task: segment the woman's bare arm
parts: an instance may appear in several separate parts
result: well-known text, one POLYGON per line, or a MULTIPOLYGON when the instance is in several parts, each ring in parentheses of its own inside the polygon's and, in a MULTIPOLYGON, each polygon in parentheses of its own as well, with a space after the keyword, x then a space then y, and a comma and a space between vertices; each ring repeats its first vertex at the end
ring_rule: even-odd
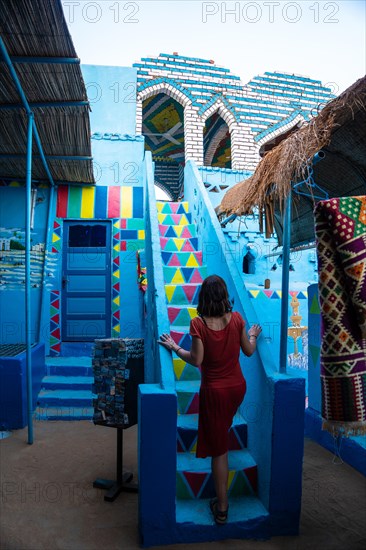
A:
POLYGON ((241 336, 241 348, 246 356, 251 356, 256 349, 257 338, 262 330, 259 324, 254 324, 249 330, 247 334, 244 326, 241 336))

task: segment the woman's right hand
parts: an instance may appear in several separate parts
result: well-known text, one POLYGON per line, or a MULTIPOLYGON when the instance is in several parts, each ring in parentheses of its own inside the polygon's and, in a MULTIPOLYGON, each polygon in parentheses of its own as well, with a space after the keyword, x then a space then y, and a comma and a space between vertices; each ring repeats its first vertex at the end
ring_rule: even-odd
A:
POLYGON ((262 331, 262 329, 260 325, 258 324, 253 324, 249 330, 248 333, 249 337, 253 336, 257 338, 260 334, 262 331))

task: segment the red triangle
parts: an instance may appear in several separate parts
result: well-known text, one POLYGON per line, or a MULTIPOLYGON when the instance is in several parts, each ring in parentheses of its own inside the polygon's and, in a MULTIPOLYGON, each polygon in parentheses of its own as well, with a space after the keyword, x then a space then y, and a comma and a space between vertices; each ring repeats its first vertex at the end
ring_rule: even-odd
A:
POLYGON ((179 332, 171 330, 170 333, 170 334, 172 338, 175 342, 175 343, 179 345, 179 344, 182 339, 184 335, 184 333, 183 332, 179 332))
POLYGON ((59 324, 60 320, 60 318, 59 314, 56 314, 53 318, 52 316, 52 321, 56 323, 57 324, 59 324))
POLYGON ((187 481, 189 486, 196 497, 200 491, 204 484, 209 474, 205 473, 201 473, 183 472, 183 474, 187 481))
POLYGON ((60 352, 61 348, 61 344, 60 343, 56 343, 58 344, 55 344, 50 348, 54 351, 60 352))
POLYGON ((119 309, 117 310, 113 313, 113 317, 119 320, 120 318, 120 311, 119 309))
POLYGON ((244 472, 250 484, 254 491, 255 492, 257 492, 257 466, 254 466, 244 470, 244 472))
POLYGON ((176 213, 180 205, 179 203, 172 203, 171 202, 170 207, 172 213, 176 213))
POLYGON ((176 254, 173 254, 168 264, 168 266, 180 267, 181 265, 181 263, 179 259, 176 254))
POLYGON ((181 250, 183 252, 194 252, 194 249, 190 241, 188 240, 187 239, 183 246, 181 250))
POLYGON ((180 313, 180 309, 178 308, 172 307, 168 307, 168 314, 170 323, 173 324, 175 319, 176 319, 179 313, 180 313))
POLYGON ((289 293, 292 297, 297 295, 297 291, 289 291, 289 293))
POLYGON ((266 296, 270 298, 272 296, 273 292, 274 291, 269 290, 265 290, 262 292, 264 292, 266 296))
POLYGON ((120 265, 120 260, 118 255, 117 257, 113 259, 113 263, 117 265, 120 265))
POLYGON ((54 221, 53 226, 54 230, 55 229, 60 227, 60 224, 56 221, 54 221))
POLYGON ((192 302, 192 300, 196 291, 196 287, 194 286, 183 285, 182 288, 189 302, 192 302))
POLYGON ((113 285, 113 288, 117 291, 121 290, 120 289, 120 284, 118 281, 117 283, 113 285))
POLYGON ((188 408, 186 412, 186 414, 197 414, 199 411, 199 395, 200 394, 196 393, 193 398, 191 403, 188 408))
POLYGON ((174 221, 174 225, 179 225, 180 219, 180 214, 171 214, 173 221, 174 221))
POLYGON ((58 328, 54 330, 51 334, 53 337, 59 340, 60 340, 60 329, 58 328))
POLYGON ((52 253, 58 253, 58 250, 54 247, 52 247, 52 253))
POLYGON ((185 450, 182 446, 181 441, 180 443, 179 439, 177 439, 177 452, 185 452, 185 450))
POLYGON ((198 269, 195 269, 195 270, 190 280, 190 283, 202 283, 203 281, 202 277, 198 269))
POLYGON ((59 299, 56 300, 52 302, 51 301, 51 305, 56 309, 59 309, 60 307, 59 299))
POLYGON ((183 232, 182 230, 181 238, 191 238, 192 236, 192 235, 189 229, 187 228, 189 227, 184 227, 183 232))

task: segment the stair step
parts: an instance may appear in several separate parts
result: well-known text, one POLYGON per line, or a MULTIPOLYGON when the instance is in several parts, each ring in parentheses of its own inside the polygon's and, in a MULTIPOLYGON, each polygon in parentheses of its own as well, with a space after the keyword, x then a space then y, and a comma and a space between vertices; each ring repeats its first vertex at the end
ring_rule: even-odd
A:
POLYGON ((164 225, 188 225, 192 223, 192 215, 189 211, 184 213, 177 214, 171 213, 158 213, 158 223, 164 225))
MULTIPOLYGON (((198 425, 198 414, 182 414, 178 416, 177 430, 178 428, 177 447, 178 453, 187 452, 195 453, 196 449, 198 425)), ((238 412, 233 419, 233 423, 229 431, 229 450, 231 451, 244 449, 247 445, 247 424, 241 415, 238 412)))
POLYGON ((186 305, 190 304, 192 306, 198 304, 198 297, 201 286, 201 283, 182 284, 165 284, 165 289, 167 301, 169 305, 186 305))
POLYGON ((190 252, 198 250, 198 237, 186 238, 179 238, 171 237, 173 238, 165 237, 160 237, 160 241, 161 249, 166 251, 179 252, 190 252))
MULTIPOLYGON (((212 498, 215 494, 214 485, 211 469, 211 458, 197 459, 194 455, 194 453, 177 453, 177 498, 182 499, 212 498)), ((255 496, 257 489, 257 466, 253 458, 247 449, 241 449, 243 450, 229 451, 228 456, 229 466, 228 497, 237 497, 246 495, 251 496, 255 496)))
POLYGON ((90 407, 84 407, 62 406, 56 407, 37 407, 34 413, 34 420, 45 421, 55 420, 59 421, 86 420, 91 420, 93 417, 94 408, 90 407))
POLYGON ((91 390, 94 378, 90 376, 72 376, 54 375, 49 376, 45 376, 41 382, 42 388, 50 390, 60 389, 77 390, 91 390))
POLYGON ((201 376, 200 369, 191 365, 187 363, 183 360, 176 356, 173 356, 173 364, 175 379, 177 381, 185 381, 200 380, 201 376))
POLYGON ((187 326, 189 328, 190 322, 193 318, 197 317, 197 311, 196 307, 193 307, 189 305, 181 305, 179 306, 175 305, 173 306, 168 306, 168 315, 171 326, 177 326, 182 327, 187 326))
POLYGON ((43 407, 57 406, 66 407, 92 407, 92 400, 94 396, 91 390, 71 390, 61 389, 59 390, 41 390, 38 396, 38 406, 43 407))
POLYGON ((200 380, 189 380, 187 381, 180 381, 176 382, 176 386, 178 409, 178 414, 194 414, 198 413, 199 407, 199 396, 200 380))
POLYGON ((188 213, 189 211, 189 206, 187 201, 180 201, 182 202, 177 201, 167 202, 161 201, 157 201, 156 203, 157 207, 157 211, 160 213, 165 213, 167 214, 172 213, 177 214, 184 213, 188 213))
POLYGON ((184 238, 184 239, 197 237, 197 232, 195 224, 181 225, 167 225, 159 224, 159 234, 161 237, 172 238, 184 238))
MULTIPOLYGON (((233 538, 233 532, 229 531, 231 524, 240 522, 240 527, 241 533, 238 533, 237 538, 244 538, 243 533, 245 532, 245 528, 242 522, 249 522, 248 530, 252 531, 254 520, 256 524, 265 523, 269 517, 269 513, 258 498, 254 496, 244 496, 229 499, 229 511, 227 524, 219 527, 220 534, 223 533, 223 539, 233 538)), ((190 529, 194 526, 207 526, 212 525, 216 532, 218 529, 214 521, 209 505, 209 499, 182 500, 176 499, 176 521, 180 524, 191 524, 190 529)))
POLYGON ((46 357, 46 371, 48 375, 73 376, 92 376, 93 373, 92 368, 92 357, 69 357, 46 357))
POLYGON ((164 280, 166 284, 178 284, 197 283, 201 284, 203 281, 207 274, 207 270, 206 266, 202 266, 193 268, 189 267, 177 267, 163 266, 164 280))
POLYGON ((182 266, 185 267, 197 267, 202 266, 202 251, 184 252, 175 252, 162 250, 162 258, 164 265, 176 267, 182 266))

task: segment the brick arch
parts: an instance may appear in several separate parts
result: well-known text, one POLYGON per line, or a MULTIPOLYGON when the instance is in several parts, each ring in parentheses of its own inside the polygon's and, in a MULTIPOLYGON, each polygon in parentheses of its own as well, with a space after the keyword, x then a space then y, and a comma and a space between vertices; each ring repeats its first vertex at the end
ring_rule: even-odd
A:
POLYGON ((158 95, 159 93, 163 93, 174 99, 184 107, 185 107, 193 103, 193 99, 188 91, 178 84, 173 81, 157 79, 149 82, 137 91, 137 101, 142 103, 146 99, 154 95, 158 95))
POLYGON ((234 115, 228 106, 227 106, 222 98, 219 98, 210 105, 206 107, 203 111, 201 110, 199 114, 203 123, 211 116, 218 111, 219 116, 225 121, 228 126, 230 131, 231 126, 236 120, 234 115))
POLYGON ((272 131, 268 133, 259 140, 257 142, 258 150, 264 145, 278 136, 287 132, 297 125, 300 122, 306 121, 304 117, 300 112, 296 116, 286 123, 286 121, 281 121, 281 125, 276 128, 272 131))

